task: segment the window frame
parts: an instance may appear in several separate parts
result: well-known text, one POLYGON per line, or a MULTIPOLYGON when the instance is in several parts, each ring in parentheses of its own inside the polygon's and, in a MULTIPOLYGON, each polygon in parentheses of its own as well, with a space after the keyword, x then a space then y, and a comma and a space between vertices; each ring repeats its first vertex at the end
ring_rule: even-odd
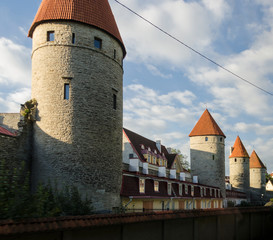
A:
POLYGON ((143 178, 139 178, 139 193, 144 194, 145 194, 145 179, 143 178))
POLYGON ((98 38, 99 37, 94 37, 94 47, 97 49, 102 49, 102 39, 98 38))
POLYGON ((55 31, 47 31, 47 42, 54 42, 55 38, 55 31))

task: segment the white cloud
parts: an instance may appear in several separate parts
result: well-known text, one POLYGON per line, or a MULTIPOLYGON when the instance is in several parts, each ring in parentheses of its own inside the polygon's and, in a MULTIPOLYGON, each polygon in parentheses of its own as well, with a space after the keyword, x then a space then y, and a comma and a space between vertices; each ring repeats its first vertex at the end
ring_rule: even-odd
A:
POLYGON ((152 73, 152 75, 161 77, 162 78, 169 79, 173 76, 170 74, 164 74, 156 67, 150 64, 147 64, 146 66, 148 70, 152 73))
MULTIPOLYGON (((207 51, 219 26, 224 18, 228 16, 229 8, 227 4, 222 0, 216 3, 209 0, 205 0, 202 2, 187 2, 182 0, 156 1, 147 1, 140 3, 136 0, 122 2, 153 23, 174 36, 192 47, 202 51, 207 51)), ((180 67, 185 63, 190 63, 195 55, 188 49, 164 34, 116 3, 111 4, 117 20, 119 28, 128 51, 127 60, 139 62, 140 61, 148 63, 159 64, 169 62, 174 65, 180 67)))
POLYGON ((31 80, 31 50, 21 45, 19 45, 6 38, 0 38, 0 53, 1 51, 0 58, 0 86, 19 86, 17 85, 24 86, 30 86, 31 80))
POLYGON ((22 104, 29 100, 31 97, 31 89, 29 88, 19 88, 14 91, 7 94, 1 94, 2 97, 0 97, 0 112, 4 112, 17 113, 20 111, 20 104, 22 104))

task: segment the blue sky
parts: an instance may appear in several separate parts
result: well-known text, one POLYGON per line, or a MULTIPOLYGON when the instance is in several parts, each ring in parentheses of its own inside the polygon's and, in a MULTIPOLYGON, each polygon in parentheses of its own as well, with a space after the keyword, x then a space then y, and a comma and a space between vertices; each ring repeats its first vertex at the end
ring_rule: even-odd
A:
MULTIPOLYGON (((127 54, 124 64, 124 126, 152 140, 161 139, 163 145, 180 149, 185 154, 189 156, 189 140, 188 135, 203 112, 207 107, 227 137, 226 142, 226 172, 229 173, 228 164, 229 148, 233 145, 237 135, 241 138, 250 155, 254 148, 268 168, 268 172, 273 172, 273 97, 254 88, 215 66, 163 34, 120 6, 113 0, 109 0, 127 50, 127 54)), ((179 39, 244 78, 273 93, 273 2, 269 0, 152 0, 145 1, 137 0, 119 0, 123 3, 179 39)), ((31 40, 26 36, 41 1, 33 0, 0 0, 0 112, 19 112, 19 104, 30 99, 31 89, 31 40)))

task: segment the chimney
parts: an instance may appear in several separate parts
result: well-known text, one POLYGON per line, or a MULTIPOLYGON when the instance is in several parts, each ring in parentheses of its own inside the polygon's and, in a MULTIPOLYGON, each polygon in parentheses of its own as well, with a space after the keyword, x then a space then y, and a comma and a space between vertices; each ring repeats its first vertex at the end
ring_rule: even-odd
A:
POLYGON ((160 154, 161 152, 161 140, 156 140, 156 146, 158 149, 160 154))

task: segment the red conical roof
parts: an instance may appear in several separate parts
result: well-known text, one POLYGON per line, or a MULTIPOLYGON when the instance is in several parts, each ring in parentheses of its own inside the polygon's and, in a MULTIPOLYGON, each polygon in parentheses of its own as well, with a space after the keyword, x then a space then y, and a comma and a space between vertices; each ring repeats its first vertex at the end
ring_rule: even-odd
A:
POLYGON ((46 21, 57 20, 69 20, 76 21, 91 25, 101 29, 107 32, 117 39, 120 43, 122 47, 125 56, 126 53, 124 45, 108 1, 109 0, 43 0, 41 4, 34 20, 28 34, 29 37, 32 37, 34 30, 36 26, 46 21))
POLYGON ((231 154, 229 157, 229 158, 240 157, 244 157, 249 158, 249 156, 239 136, 237 136, 237 137, 234 144, 232 153, 231 154))
POLYGON ((191 132, 188 137, 197 136, 216 135, 226 137, 216 122, 211 115, 207 109, 206 109, 191 132))
POLYGON ((253 149, 253 151, 250 157, 250 168, 266 168, 263 163, 260 159, 255 151, 253 149))

